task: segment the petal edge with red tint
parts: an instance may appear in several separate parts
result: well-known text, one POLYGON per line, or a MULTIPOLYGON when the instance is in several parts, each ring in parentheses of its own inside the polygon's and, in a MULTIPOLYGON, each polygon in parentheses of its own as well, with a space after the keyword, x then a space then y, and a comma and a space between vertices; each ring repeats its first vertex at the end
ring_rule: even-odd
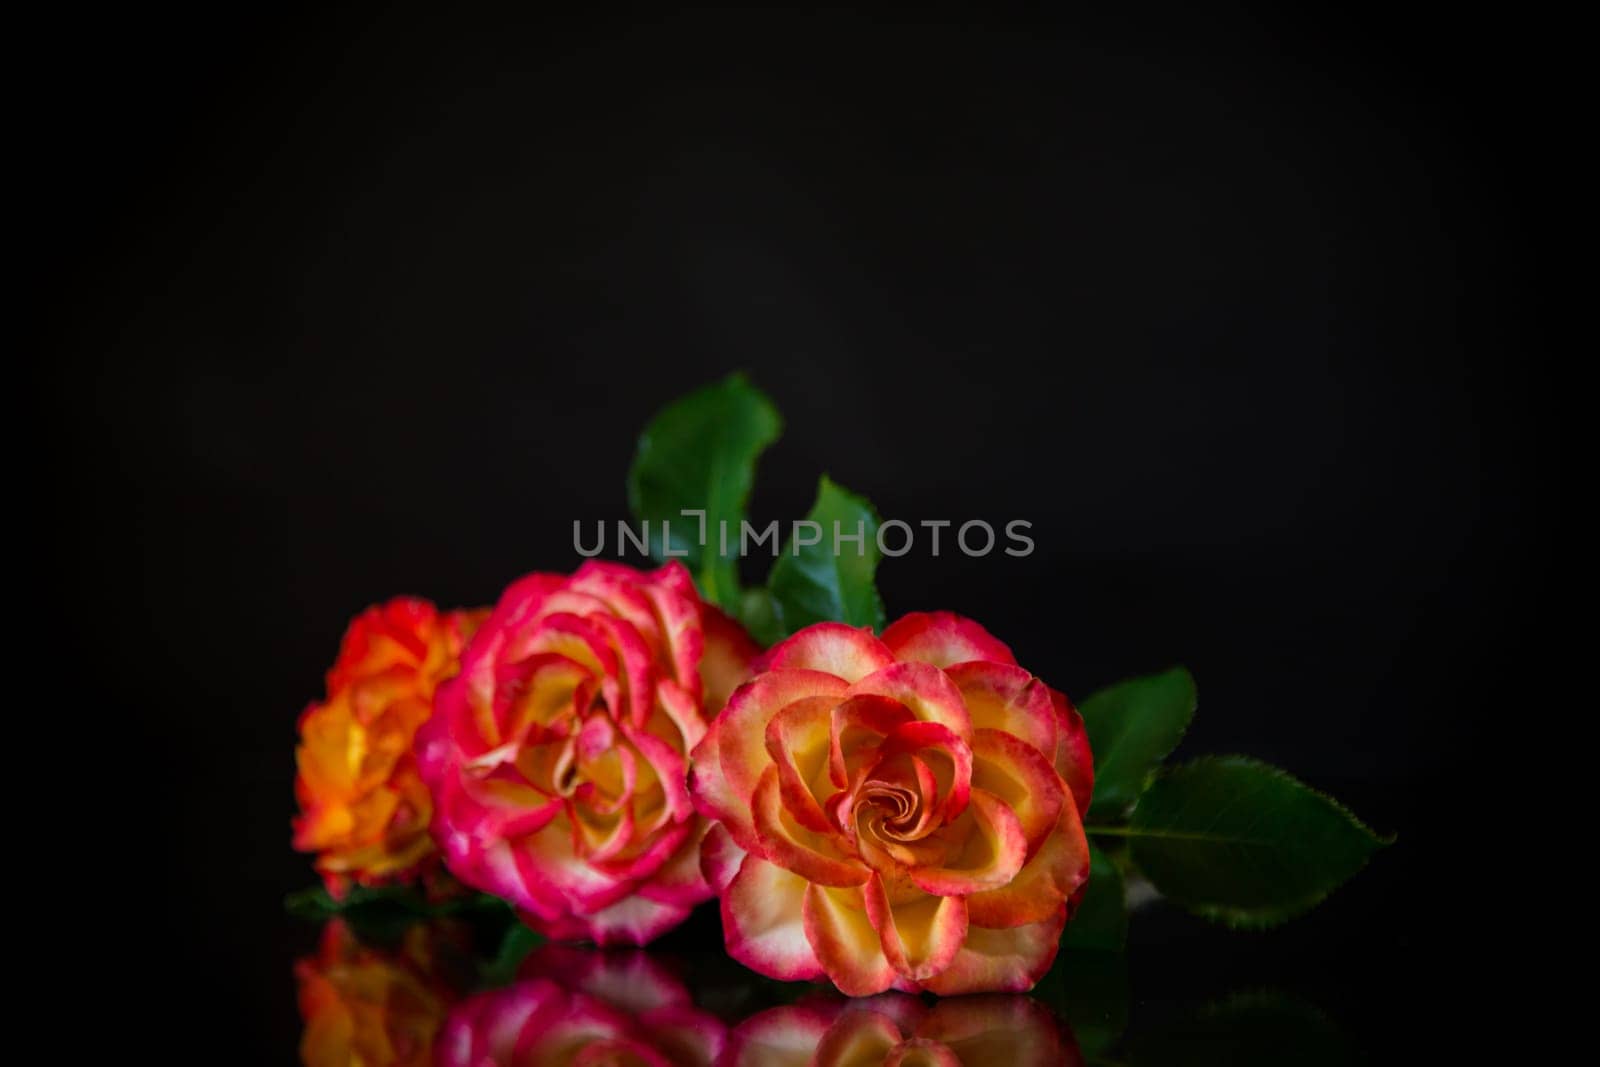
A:
POLYGON ((976 660, 1015 665, 1016 661, 1010 649, 979 624, 960 615, 942 612, 907 614, 888 627, 883 633, 883 642, 899 660, 917 660, 940 668, 976 660))

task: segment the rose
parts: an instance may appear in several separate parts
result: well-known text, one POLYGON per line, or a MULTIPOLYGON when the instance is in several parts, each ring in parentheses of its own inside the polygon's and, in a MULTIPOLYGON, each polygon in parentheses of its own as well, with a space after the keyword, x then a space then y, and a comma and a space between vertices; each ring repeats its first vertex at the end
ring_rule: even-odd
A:
POLYGON ((742 629, 697 597, 687 572, 676 562, 648 574, 620 564, 590 562, 570 576, 535 574, 511 584, 463 654, 461 673, 438 690, 434 716, 417 738, 419 767, 435 801, 433 829, 450 869, 461 881, 509 900, 532 927, 558 940, 587 938, 603 944, 645 944, 682 920, 694 905, 712 895, 698 862, 706 824, 687 797, 686 757, 757 651, 742 629))
POLYGON ((295 962, 299 1009, 304 1025, 300 1047, 302 1062, 310 1067, 345 1067, 357 1063, 393 1067, 430 1065, 432 1045, 454 998, 453 985, 445 976, 451 962, 464 965, 470 951, 470 932, 462 923, 442 920, 409 926, 395 950, 385 951, 363 945, 342 921, 334 919, 325 926, 316 953, 295 962))
POLYGON ((1092 762, 1082 720, 1065 698, 1018 666, 1008 648, 970 620, 942 613, 909 615, 887 628, 882 639, 835 622, 810 626, 768 651, 693 753, 690 790, 699 809, 723 823, 705 842, 706 876, 719 891, 726 946, 732 956, 763 974, 790 981, 825 976, 849 996, 871 995, 890 988, 946 994, 1030 989, 1052 962, 1070 905, 1088 877, 1088 848, 1080 820, 1092 790, 1092 762))
POLYGON ((352 881, 365 885, 404 880, 437 858, 428 830, 433 807, 412 755, 413 733, 430 715, 436 685, 456 671, 462 646, 487 612, 440 612, 424 599, 400 598, 370 608, 352 621, 343 639, 337 660, 327 676, 327 698, 306 708, 299 722, 298 772, 295 787, 302 814, 293 821, 294 847, 317 854, 315 865, 332 893, 341 897, 352 881))
POLYGON ((1020 995, 991 995, 942 1000, 930 1006, 918 998, 899 993, 886 993, 854 1001, 810 1002, 772 1008, 743 1021, 730 1036, 719 1067, 840 1067, 881 1063, 887 1067, 976 1065, 1014 1067, 1053 1067, 1083 1063, 1070 1031, 1036 1000, 1020 995))
POLYGON ((641 951, 603 953, 549 945, 536 951, 525 961, 516 984, 466 1000, 452 1012, 435 1045, 438 1067, 555 1067, 570 1064, 636 1064, 645 1067, 709 1067, 717 1060, 725 1039, 725 1026, 713 1016, 694 1007, 683 984, 641 951))

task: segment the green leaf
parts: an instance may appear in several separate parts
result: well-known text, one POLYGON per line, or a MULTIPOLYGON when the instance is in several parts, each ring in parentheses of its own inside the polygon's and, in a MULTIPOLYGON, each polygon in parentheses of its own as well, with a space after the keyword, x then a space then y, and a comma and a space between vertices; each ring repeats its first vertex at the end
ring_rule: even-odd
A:
POLYGON ((775 601, 770 591, 763 587, 746 589, 742 594, 737 619, 761 647, 770 647, 785 636, 775 601))
POLYGON ((1137 801, 1157 766, 1175 747, 1188 727, 1197 702, 1194 680, 1185 668, 1176 667, 1162 673, 1131 679, 1098 691, 1078 706, 1087 730, 1095 762, 1094 794, 1089 813, 1090 819, 1118 819, 1137 801))
POLYGON ((1376 850, 1393 840, 1380 838, 1344 807, 1277 768, 1242 756, 1204 757, 1161 774, 1142 796, 1125 831, 1134 863, 1162 894, 1198 915, 1235 926, 1256 927, 1272 925, 1307 911, 1362 868, 1376 850))
POLYGON ((508 926, 493 959, 486 962, 481 966, 480 985, 484 988, 494 988, 510 984, 515 978, 518 970, 531 951, 544 943, 544 937, 518 920, 508 926))
POLYGON ((1067 952, 1091 950, 1121 952, 1125 943, 1128 922, 1123 879, 1115 864, 1091 841, 1089 845, 1091 872, 1087 890, 1063 937, 1062 950, 1067 952))
POLYGON ((627 480, 629 505, 635 519, 647 524, 651 553, 659 560, 680 557, 696 578, 703 595, 726 610, 736 611, 739 601, 737 565, 740 532, 759 454, 779 437, 782 424, 778 412, 767 397, 738 373, 683 397, 657 414, 641 433, 627 480), (683 510, 705 511, 703 547, 699 517, 682 515, 683 510), (722 552, 721 524, 726 524, 727 552, 722 552))
POLYGON ((427 901, 413 887, 400 885, 376 887, 353 886, 342 899, 334 898, 324 886, 318 885, 295 891, 287 895, 284 902, 286 911, 294 917, 310 921, 318 921, 338 915, 378 909, 394 909, 412 915, 418 915, 427 913, 427 901))
POLYGON ((415 923, 450 916, 514 917, 506 902, 487 894, 467 893, 440 900, 429 900, 416 886, 396 885, 377 887, 353 886, 342 899, 336 899, 322 886, 309 887, 289 894, 284 901, 286 911, 297 919, 319 923, 338 917, 361 939, 378 944, 395 944, 404 931, 415 923))
POLYGON ((797 544, 793 537, 772 569, 767 581, 783 636, 819 621, 836 621, 881 631, 885 623, 884 609, 873 578, 881 556, 877 545, 878 517, 868 501, 824 477, 820 479, 817 498, 806 519, 817 527, 806 531, 808 535, 821 531, 815 544, 797 544))
POLYGON ((415 886, 403 885, 373 887, 353 886, 342 899, 336 899, 321 885, 296 890, 284 898, 285 909, 292 917, 312 921, 319 921, 338 915, 348 916, 377 911, 395 911, 414 917, 426 918, 507 909, 505 903, 494 896, 473 892, 431 901, 415 886))

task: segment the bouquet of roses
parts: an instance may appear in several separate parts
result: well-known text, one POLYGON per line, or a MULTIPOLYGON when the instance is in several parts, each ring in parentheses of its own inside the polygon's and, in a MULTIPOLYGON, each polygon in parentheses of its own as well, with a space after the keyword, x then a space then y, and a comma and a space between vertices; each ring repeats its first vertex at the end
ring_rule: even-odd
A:
POLYGON ((1271 925, 1308 909, 1350 876, 1384 843, 1340 805, 1279 770, 1245 757, 1212 757, 1164 768, 1195 710, 1194 681, 1180 668, 1119 684, 1075 704, 979 622, 942 609, 887 620, 874 584, 885 527, 864 498, 822 478, 814 507, 777 554, 763 586, 741 589, 737 558, 751 528, 745 513, 759 454, 779 437, 780 421, 770 401, 737 374, 670 405, 644 430, 627 484, 639 545, 659 561, 652 570, 590 559, 570 574, 536 572, 512 582, 491 608, 447 611, 409 597, 368 609, 351 623, 321 699, 301 716, 294 846, 311 853, 334 902, 380 887, 416 886, 434 900, 470 889, 506 900, 529 927, 550 939, 642 946, 681 923, 699 903, 717 898, 728 954, 777 980, 827 980, 848 996, 925 991, 944 994, 1029 990, 1064 944, 1121 944, 1125 877, 1135 876, 1197 915, 1241 926, 1271 925))

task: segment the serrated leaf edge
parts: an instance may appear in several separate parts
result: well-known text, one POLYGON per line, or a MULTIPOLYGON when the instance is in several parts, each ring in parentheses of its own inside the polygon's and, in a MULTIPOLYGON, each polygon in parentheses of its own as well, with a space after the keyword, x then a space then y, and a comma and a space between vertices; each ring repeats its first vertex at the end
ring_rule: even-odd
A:
MULTIPOLYGON (((1207 764, 1250 767, 1287 781, 1321 799, 1371 839, 1375 846, 1348 875, 1333 886, 1276 909, 1243 909, 1209 905, 1195 905, 1165 892, 1161 895, 1193 915, 1238 930, 1263 930, 1281 925, 1308 912, 1350 881, 1366 867, 1378 850, 1396 842, 1398 834, 1380 835, 1340 801, 1308 784, 1284 769, 1254 757, 1237 754, 1200 756, 1173 766, 1161 768, 1151 779, 1166 777, 1207 764)), ((1131 838, 1159 836, 1134 834, 1131 838)), ((1137 861, 1130 848, 1130 859, 1137 865, 1137 861)), ((1130 814, 1130 819, 1137 811, 1137 802, 1130 814)))

